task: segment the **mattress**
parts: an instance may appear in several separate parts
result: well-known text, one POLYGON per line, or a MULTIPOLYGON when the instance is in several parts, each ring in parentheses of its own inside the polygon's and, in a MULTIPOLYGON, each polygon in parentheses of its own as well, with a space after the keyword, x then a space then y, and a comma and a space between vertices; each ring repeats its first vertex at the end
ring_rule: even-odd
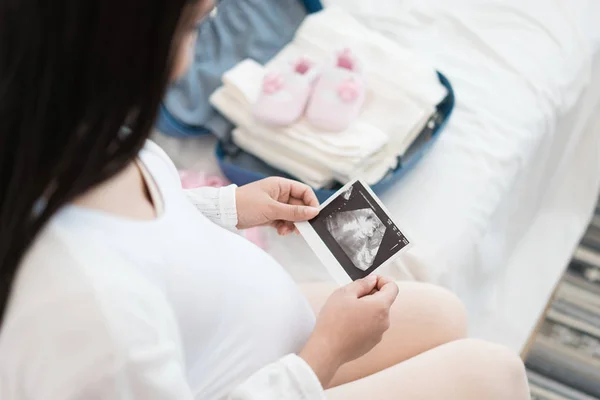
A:
MULTIPOLYGON (((600 9, 594 1, 549 0, 544 2, 516 0, 463 1, 387 0, 368 2, 357 0, 328 0, 325 6, 335 4, 349 11, 368 26, 425 55, 437 69, 447 75, 455 88, 457 101, 454 114, 447 128, 430 152, 404 179, 381 196, 402 230, 406 230, 415 245, 395 268, 385 272, 400 277, 407 273, 419 279, 432 281, 451 288, 468 304, 473 322, 473 335, 502 342, 519 351, 523 347, 591 216, 600 183, 598 115, 600 111, 600 37, 600 9)), ((301 238, 280 239, 272 235, 270 251, 300 281, 329 279, 301 238)))
MULTIPOLYGON (((453 83, 457 101, 454 113, 446 129, 431 150, 403 179, 381 197, 398 224, 412 239, 414 246, 386 274, 401 278, 408 276, 441 284, 455 291, 465 302, 471 313, 472 335, 501 342, 518 351, 523 348, 590 219, 600 185, 600 23, 600 3, 595 0, 383 0, 376 2, 357 0, 328 0, 325 5, 336 4, 351 13, 368 26, 421 53, 453 83)), ((300 237, 281 238, 269 231, 268 250, 299 282, 331 279, 300 237)), ((215 171, 216 165, 211 153, 215 140, 211 138, 178 140, 161 137, 157 139, 180 166, 215 171)))

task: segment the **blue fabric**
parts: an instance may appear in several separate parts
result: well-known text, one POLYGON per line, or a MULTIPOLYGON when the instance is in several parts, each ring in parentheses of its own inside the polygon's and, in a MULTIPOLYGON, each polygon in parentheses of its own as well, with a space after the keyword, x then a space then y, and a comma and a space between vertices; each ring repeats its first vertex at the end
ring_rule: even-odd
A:
MULTIPOLYGON (((426 126, 406 152, 399 160, 399 164, 397 168, 372 187, 375 193, 380 194, 390 187, 412 168, 432 145, 447 124, 455 104, 455 96, 451 84, 444 75, 438 73, 439 80, 448 90, 448 96, 436 107, 436 111, 429 121, 434 124, 426 126)), ((261 160, 233 146, 224 146, 220 143, 216 148, 216 157, 225 176, 234 183, 242 185, 262 179, 268 176, 281 176, 289 178, 294 178, 270 166, 261 160)), ((339 184, 330 188, 315 191, 319 200, 323 202, 343 186, 339 184)))
POLYGON ((322 10, 323 6, 320 0, 303 0, 303 3, 307 12, 310 13, 314 13, 322 10))
POLYGON ((168 92, 157 123, 157 128, 164 133, 177 136, 196 135, 212 132, 222 140, 227 141, 234 126, 209 105, 208 98, 221 83, 222 74, 244 59, 251 58, 261 63, 267 62, 292 40, 297 29, 307 14, 321 10, 322 6, 320 0, 223 0, 218 3, 218 11, 215 17, 208 19, 200 26, 193 64, 185 76, 173 85, 168 92))

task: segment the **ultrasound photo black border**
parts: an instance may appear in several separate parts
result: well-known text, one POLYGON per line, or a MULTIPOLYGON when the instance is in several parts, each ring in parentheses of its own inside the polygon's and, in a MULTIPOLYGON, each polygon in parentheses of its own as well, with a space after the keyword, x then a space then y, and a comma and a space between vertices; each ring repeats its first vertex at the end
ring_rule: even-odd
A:
POLYGON ((411 242, 404 232, 399 229, 397 225, 392 219, 389 212, 373 192, 370 187, 360 180, 356 180, 346 185, 322 205, 320 215, 307 223, 298 224, 298 228, 310 246, 325 265, 335 280, 342 284, 365 277, 377 269, 391 262, 405 250, 410 247, 411 242), (328 217, 336 212, 349 211, 364 208, 371 208, 377 216, 386 227, 386 231, 372 266, 364 272, 355 265, 337 241, 328 230, 325 222, 328 217), (352 194, 349 201, 343 200, 343 194, 352 187, 352 194), (355 201, 363 202, 363 207, 358 207, 355 201), (338 208, 346 206, 343 210, 338 208), (361 196, 357 201, 356 196, 361 196))

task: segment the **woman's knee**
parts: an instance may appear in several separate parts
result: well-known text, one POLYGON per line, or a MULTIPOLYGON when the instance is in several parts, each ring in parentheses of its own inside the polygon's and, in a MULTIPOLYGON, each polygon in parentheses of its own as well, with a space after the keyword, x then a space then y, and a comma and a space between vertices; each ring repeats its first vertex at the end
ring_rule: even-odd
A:
POLYGON ((497 366, 511 374, 515 374, 519 376, 523 375, 525 370, 523 362, 519 356, 508 348, 502 345, 478 339, 464 339, 456 342, 456 345, 463 348, 460 352, 466 359, 470 360, 473 365, 478 366, 480 364, 493 367, 497 366))
POLYGON ((394 318, 407 319, 410 324, 414 324, 415 328, 437 336, 436 341, 438 345, 452 341, 462 339, 467 336, 467 312, 465 306, 455 294, 444 288, 432 284, 408 282, 398 282, 399 288, 399 294, 396 307, 392 310, 394 318))
POLYGON ((516 400, 529 399, 529 391, 524 363, 517 354, 504 346, 476 339, 464 339, 451 344, 455 349, 457 355, 468 370, 466 375, 476 379, 469 379, 470 384, 478 386, 478 391, 494 393, 494 397, 490 396, 489 398, 508 398, 516 400))

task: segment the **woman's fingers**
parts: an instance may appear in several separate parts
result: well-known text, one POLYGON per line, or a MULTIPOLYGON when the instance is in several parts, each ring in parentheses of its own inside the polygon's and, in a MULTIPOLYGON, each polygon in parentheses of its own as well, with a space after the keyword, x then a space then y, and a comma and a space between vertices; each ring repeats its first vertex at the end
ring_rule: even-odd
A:
MULTIPOLYGON (((298 222, 307 221, 316 217, 319 212, 319 208, 308 205, 303 201, 294 197, 290 197, 287 203, 277 203, 273 208, 276 214, 276 219, 291 222, 298 222)), ((290 224, 291 227, 293 224, 290 224)))
POLYGON ((277 231, 280 236, 285 236, 297 231, 293 223, 285 221, 277 221, 272 224, 272 225, 277 231))
POLYGON ((378 290, 372 295, 373 299, 384 302, 387 307, 391 307, 395 300, 399 292, 398 286, 395 282, 385 278, 379 277, 377 285, 378 290), (380 284, 380 280, 384 280, 382 284, 380 284))
POLYGON ((387 277, 379 276, 377 287, 378 290, 382 290, 380 289, 384 286, 389 283, 393 283, 395 282, 391 279, 387 277))
MULTIPOLYGON (((313 190, 309 186, 299 182, 282 178, 270 178, 262 181, 267 192, 270 185, 278 185, 278 190, 272 191, 270 195, 273 201, 269 206, 269 218, 272 220, 278 220, 294 222, 307 221, 317 216, 319 212, 319 202, 313 190)), ((291 233, 294 229, 291 225, 291 231, 285 233, 291 233)))
POLYGON ((346 292, 350 293, 357 298, 361 298, 370 294, 377 286, 378 277, 375 275, 370 275, 362 279, 357 280, 345 286, 344 289, 346 292))
POLYGON ((286 204, 282 203, 278 203, 271 208, 274 212, 274 219, 286 221, 295 222, 307 221, 317 216, 319 212, 318 208, 307 206, 286 204))
POLYGON ((319 207, 319 202, 316 195, 311 187, 307 185, 297 181, 287 179, 283 179, 283 182, 280 184, 289 185, 288 187, 291 199, 300 200, 302 204, 310 207, 319 207))

